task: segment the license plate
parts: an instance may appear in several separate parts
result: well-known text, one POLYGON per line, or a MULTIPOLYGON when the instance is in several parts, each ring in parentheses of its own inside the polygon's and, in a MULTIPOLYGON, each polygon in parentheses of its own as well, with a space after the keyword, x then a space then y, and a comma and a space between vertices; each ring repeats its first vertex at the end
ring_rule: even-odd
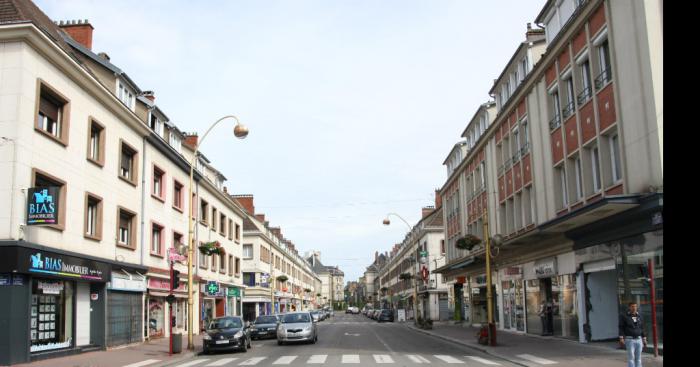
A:
POLYGON ((258 334, 267 334, 267 331, 259 331, 258 334))
POLYGON ((217 339, 216 344, 227 344, 230 342, 227 340, 218 340, 217 339))

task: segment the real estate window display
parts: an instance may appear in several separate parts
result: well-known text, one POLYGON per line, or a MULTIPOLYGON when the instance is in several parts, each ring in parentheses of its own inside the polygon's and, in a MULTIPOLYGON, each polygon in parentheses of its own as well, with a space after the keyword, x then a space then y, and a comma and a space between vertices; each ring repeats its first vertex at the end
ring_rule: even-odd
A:
POLYGON ((69 281, 41 279, 33 279, 32 284, 31 308, 30 317, 30 330, 31 352, 54 349, 71 347, 73 342, 74 283, 69 281))

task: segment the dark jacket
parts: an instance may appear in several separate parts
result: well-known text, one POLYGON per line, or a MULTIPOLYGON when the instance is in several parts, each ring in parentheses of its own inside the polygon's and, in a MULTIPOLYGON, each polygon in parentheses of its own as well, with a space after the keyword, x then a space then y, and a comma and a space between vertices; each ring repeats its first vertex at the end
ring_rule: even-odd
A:
POLYGON ((644 322, 640 314, 633 315, 628 311, 625 313, 620 315, 619 318, 618 329, 619 327, 619 336, 624 337, 646 337, 644 330, 644 322))

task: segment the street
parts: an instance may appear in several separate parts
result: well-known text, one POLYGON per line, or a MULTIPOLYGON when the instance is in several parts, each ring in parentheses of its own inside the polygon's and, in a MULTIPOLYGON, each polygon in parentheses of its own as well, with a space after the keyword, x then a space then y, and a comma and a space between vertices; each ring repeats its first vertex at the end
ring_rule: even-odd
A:
POLYGON ((200 355, 191 360, 169 365, 179 367, 204 366, 258 366, 287 365, 291 366, 321 364, 331 366, 349 364, 357 364, 361 366, 391 364, 402 366, 421 364, 430 364, 434 366, 444 366, 454 364, 460 364, 468 366, 519 366, 514 364, 465 347, 441 340, 409 329, 401 323, 378 323, 360 314, 342 314, 338 311, 335 316, 318 323, 319 337, 317 344, 293 344, 278 346, 276 339, 252 340, 252 348, 245 353, 237 352, 220 352, 207 355, 200 355))

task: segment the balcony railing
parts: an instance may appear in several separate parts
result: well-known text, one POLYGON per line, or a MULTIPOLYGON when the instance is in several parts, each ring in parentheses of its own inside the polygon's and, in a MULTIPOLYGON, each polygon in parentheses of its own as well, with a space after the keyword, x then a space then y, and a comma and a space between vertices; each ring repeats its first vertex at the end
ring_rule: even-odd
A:
POLYGON ((582 92, 578 95, 577 100, 579 106, 583 105, 585 103, 592 97, 592 91, 590 86, 585 88, 584 88, 582 92))
POLYGON ((521 149, 520 152, 521 156, 525 156, 530 151, 530 147, 529 143, 525 143, 521 149))
POLYGON ((573 114, 575 110, 575 106, 574 101, 571 101, 570 103, 565 106, 565 107, 562 111, 563 119, 565 119, 572 115, 573 114))
POLYGON ((512 158, 508 158, 504 163, 504 169, 506 170, 510 168, 512 164, 512 158))
POLYGON ((515 163, 520 160, 520 150, 516 150, 512 158, 512 162, 515 163))
POLYGON ((612 80, 612 76, 610 68, 606 68, 608 69, 603 70, 600 75, 596 77, 595 82, 594 81, 595 85, 596 90, 602 89, 600 88, 605 85, 610 81, 612 80))
POLYGON ((561 119, 559 114, 555 114, 555 115, 552 120, 551 119, 549 123, 550 127, 550 130, 554 130, 561 126, 561 119))

